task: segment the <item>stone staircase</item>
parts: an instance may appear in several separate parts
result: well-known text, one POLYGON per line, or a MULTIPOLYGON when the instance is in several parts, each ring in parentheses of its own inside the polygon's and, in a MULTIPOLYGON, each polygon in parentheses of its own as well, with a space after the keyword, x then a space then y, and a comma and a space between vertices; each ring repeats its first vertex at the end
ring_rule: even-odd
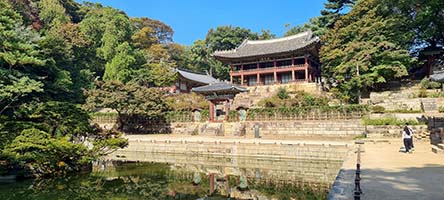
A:
POLYGON ((444 144, 442 143, 438 143, 440 144, 432 145, 432 152, 438 154, 443 154, 444 156, 444 144))
POLYGON ((199 135, 206 136, 223 136, 224 134, 224 123, 205 123, 200 127, 200 131, 199 135))
POLYGON ((250 91, 242 93, 236 95, 231 105, 230 106, 230 110, 236 109, 239 107, 251 107, 257 105, 257 103, 263 99, 271 97, 277 93, 280 88, 285 88, 289 92, 304 91, 310 93, 317 94, 321 94, 322 92, 318 85, 315 83, 291 83, 289 84, 271 85, 267 85, 257 86, 245 87, 250 91))
POLYGON ((430 140, 432 145, 432 149, 431 149, 433 153, 442 154, 444 154, 444 128, 436 128, 434 129, 433 129, 430 135, 430 140))
POLYGON ((430 98, 426 99, 421 99, 421 105, 424 112, 436 112, 438 111, 438 107, 436 101, 436 99, 430 98))
POLYGON ((246 132, 246 124, 244 123, 227 123, 223 124, 225 125, 224 131, 226 136, 245 136, 246 132))
POLYGON ((246 107, 248 108, 253 106, 263 99, 268 98, 274 95, 277 91, 276 87, 268 86, 256 86, 254 87, 248 87, 249 91, 236 95, 231 105, 230 106, 230 110, 232 110, 236 109, 240 107, 246 107))

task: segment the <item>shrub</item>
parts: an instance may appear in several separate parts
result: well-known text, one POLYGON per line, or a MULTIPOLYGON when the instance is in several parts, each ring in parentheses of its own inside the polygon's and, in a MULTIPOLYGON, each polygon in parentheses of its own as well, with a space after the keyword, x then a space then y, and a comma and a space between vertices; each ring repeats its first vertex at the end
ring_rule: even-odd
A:
POLYGON ((286 99, 290 98, 290 97, 286 89, 284 88, 279 88, 277 94, 278 98, 284 100, 282 99, 286 99))
POLYGON ((441 87, 441 84, 438 82, 431 81, 427 78, 423 78, 425 79, 421 80, 420 84, 422 89, 437 89, 441 87))
POLYGON ((385 111, 385 107, 381 106, 380 106, 376 105, 378 106, 373 106, 372 108, 372 112, 375 113, 384 113, 385 111))
POLYGON ((421 89, 420 90, 418 96, 418 97, 422 98, 426 98, 428 95, 427 90, 423 88, 421 89))
POLYGON ((427 124, 425 122, 409 119, 400 119, 393 117, 386 117, 384 118, 378 118, 374 119, 368 118, 363 118, 362 120, 364 125, 375 125, 379 126, 384 125, 395 125, 399 126, 404 125, 407 123, 410 125, 423 125, 427 124))

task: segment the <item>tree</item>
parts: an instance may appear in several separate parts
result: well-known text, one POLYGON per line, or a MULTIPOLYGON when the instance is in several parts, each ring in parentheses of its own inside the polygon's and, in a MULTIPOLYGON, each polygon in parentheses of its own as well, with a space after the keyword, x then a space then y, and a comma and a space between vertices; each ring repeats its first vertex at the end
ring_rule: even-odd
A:
POLYGON ((103 79, 106 80, 116 80, 124 82, 128 82, 131 78, 131 75, 134 63, 136 62, 136 60, 133 55, 132 49, 128 43, 124 42, 116 48, 116 54, 112 60, 108 63, 106 64, 105 71, 103 79))
POLYGON ((443 12, 444 2, 439 0, 430 0, 426 1, 418 0, 407 0, 405 1, 397 0, 395 1, 387 2, 389 6, 391 6, 400 9, 403 15, 408 18, 406 25, 413 29, 416 34, 415 37, 415 44, 411 47, 415 50, 421 49, 425 46, 432 47, 432 49, 436 49, 436 47, 440 47, 444 46, 444 16, 443 12))
POLYGON ((39 15, 40 19, 44 22, 45 27, 48 29, 52 28, 56 28, 65 24, 71 22, 71 21, 70 17, 66 14, 66 10, 60 2, 59 0, 42 0, 38 2, 39 9, 40 11, 39 15))
POLYGON ((207 46, 210 53, 211 53, 217 50, 228 50, 236 48, 239 45, 246 39, 254 40, 258 40, 258 34, 253 32, 249 29, 239 27, 227 26, 220 26, 215 29, 210 29, 206 36, 205 42, 207 46))
POLYGON ((317 36, 323 36, 327 30, 332 29, 337 21, 345 14, 344 10, 352 8, 356 2, 356 0, 328 0, 324 5, 324 10, 321 10, 321 16, 311 18, 308 22, 302 25, 298 25, 289 29, 285 34, 287 36, 294 35, 298 33, 310 30, 317 36))
POLYGON ((163 114, 168 108, 163 99, 163 95, 161 91, 155 88, 149 88, 133 83, 124 84, 118 81, 109 81, 105 82, 97 82, 97 88, 91 90, 85 91, 87 98, 84 108, 91 111, 102 108, 109 108, 115 110, 118 114, 118 129, 122 128, 127 123, 126 119, 139 115, 142 115, 149 118, 155 118, 163 116, 163 114))
POLYGON ((271 32, 268 28, 267 30, 262 29, 261 32, 261 33, 258 38, 260 40, 266 40, 276 38, 276 35, 272 33, 271 32))
POLYGON ((360 90, 366 90, 391 80, 407 75, 407 69, 413 64, 414 60, 409 53, 410 42, 413 37, 412 31, 407 29, 404 25, 407 19, 397 13, 382 0, 371 0, 367 1, 359 1, 349 13, 336 22, 335 27, 327 32, 323 37, 325 45, 322 46, 320 54, 324 72, 329 77, 339 83, 338 89, 347 96, 351 97, 351 101, 356 101, 360 90))
MULTIPOLYGON (((3 80, 0 79, 0 115, 7 109, 13 106, 11 106, 12 104, 31 93, 36 92, 41 92, 43 91, 42 86, 43 88, 43 84, 41 82, 33 80, 26 76, 19 79, 12 77, 11 78, 12 83, 10 84, 5 84, 4 85, 3 80)), ((0 73, 0 75, 5 75, 1 73, 0 73)))
POLYGON ((150 28, 144 30, 149 30, 150 34, 150 37, 155 38, 154 40, 158 43, 160 43, 165 44, 173 42, 172 37, 174 33, 173 29, 169 26, 161 21, 144 17, 140 18, 132 18, 131 20, 135 26, 139 31, 139 32, 143 30, 145 28, 150 28))

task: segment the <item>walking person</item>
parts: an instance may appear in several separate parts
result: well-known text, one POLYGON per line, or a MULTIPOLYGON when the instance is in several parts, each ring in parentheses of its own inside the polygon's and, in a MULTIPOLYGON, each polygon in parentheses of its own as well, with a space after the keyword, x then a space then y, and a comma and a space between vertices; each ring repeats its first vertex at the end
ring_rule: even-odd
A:
POLYGON ((402 137, 405 149, 405 152, 408 153, 413 153, 411 152, 412 144, 412 136, 411 131, 410 131, 408 126, 406 126, 409 124, 406 124, 406 125, 403 129, 402 133, 402 137))
POLYGON ((414 139, 414 133, 413 129, 409 126, 409 123, 406 123, 406 126, 409 132, 411 137, 410 140, 410 145, 411 145, 410 149, 413 150, 414 150, 413 137, 414 139))

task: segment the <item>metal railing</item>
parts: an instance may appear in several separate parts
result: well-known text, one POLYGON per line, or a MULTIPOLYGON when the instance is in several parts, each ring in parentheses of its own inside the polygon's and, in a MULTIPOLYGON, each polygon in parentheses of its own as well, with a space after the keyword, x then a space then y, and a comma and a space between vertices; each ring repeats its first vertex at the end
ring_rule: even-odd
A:
POLYGON ((361 179, 361 144, 363 144, 363 142, 361 141, 356 141, 355 144, 358 144, 357 153, 357 160, 355 177, 355 181, 354 196, 354 200, 360 200, 361 198, 361 194, 363 194, 360 183, 361 179))

